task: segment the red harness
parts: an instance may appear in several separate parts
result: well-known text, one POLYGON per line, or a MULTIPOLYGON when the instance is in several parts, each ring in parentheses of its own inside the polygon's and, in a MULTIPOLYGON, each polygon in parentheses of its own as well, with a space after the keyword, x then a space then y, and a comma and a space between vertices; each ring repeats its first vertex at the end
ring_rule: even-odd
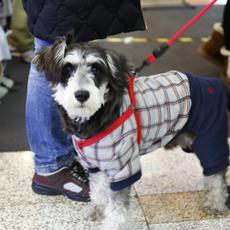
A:
POLYGON ((84 147, 89 146, 99 141, 111 133, 121 125, 128 119, 129 119, 132 114, 134 113, 135 118, 137 126, 137 143, 140 144, 141 138, 141 125, 140 114, 138 110, 136 110, 136 101, 134 89, 134 77, 130 76, 128 78, 128 87, 131 104, 125 112, 108 128, 102 132, 93 137, 90 138, 82 141, 75 141, 75 143, 78 147, 79 149, 83 149, 84 147))

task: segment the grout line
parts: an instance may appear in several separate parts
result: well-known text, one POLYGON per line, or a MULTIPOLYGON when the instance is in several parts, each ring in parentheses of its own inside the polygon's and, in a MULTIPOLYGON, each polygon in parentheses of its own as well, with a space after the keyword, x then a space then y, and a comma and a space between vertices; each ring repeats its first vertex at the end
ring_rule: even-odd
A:
POLYGON ((139 205, 142 211, 145 221, 145 222, 147 226, 148 230, 150 230, 150 228, 149 224, 147 220, 147 216, 146 218, 144 210, 140 202, 138 194, 135 187, 133 186, 135 193, 135 198, 136 198, 139 205))

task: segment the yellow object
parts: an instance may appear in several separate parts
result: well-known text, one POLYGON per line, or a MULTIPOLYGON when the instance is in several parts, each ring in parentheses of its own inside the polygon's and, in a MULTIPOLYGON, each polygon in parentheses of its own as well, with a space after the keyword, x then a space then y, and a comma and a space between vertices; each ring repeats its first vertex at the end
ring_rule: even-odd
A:
POLYGON ((121 38, 114 37, 110 37, 105 40, 108 42, 115 43, 119 43, 123 42, 123 39, 121 38))
POLYGON ((189 37, 182 37, 178 39, 180 40, 179 41, 183 42, 184 43, 189 43, 193 42, 193 38, 189 37))
POLYGON ((156 41, 160 43, 164 43, 168 42, 169 39, 167 38, 157 38, 156 41))

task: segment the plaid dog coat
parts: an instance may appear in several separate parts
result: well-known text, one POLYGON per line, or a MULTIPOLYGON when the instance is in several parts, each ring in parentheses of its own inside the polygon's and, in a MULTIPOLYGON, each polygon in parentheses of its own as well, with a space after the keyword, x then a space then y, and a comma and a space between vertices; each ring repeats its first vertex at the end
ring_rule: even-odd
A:
MULTIPOLYGON (((201 109, 205 106, 202 101, 213 104, 212 98, 206 101, 206 94, 217 98, 217 94, 223 94, 223 86, 220 87, 220 82, 213 84, 212 80, 204 86, 204 94, 198 78, 175 71, 171 71, 166 73, 157 75, 137 78, 129 83, 129 92, 125 93, 122 106, 120 112, 121 117, 117 120, 106 130, 101 134, 95 136, 87 140, 81 140, 75 136, 72 137, 74 145, 82 164, 92 173, 102 171, 106 173, 110 181, 110 186, 112 190, 119 190, 129 186, 139 179, 141 176, 140 156, 153 151, 165 145, 179 133, 185 131, 194 131, 198 137, 196 139, 193 146, 198 155, 204 169, 204 173, 209 174, 226 167, 228 163, 228 151, 226 143, 226 119, 224 115, 226 107, 225 102, 221 103, 225 106, 221 106, 223 112, 222 119, 224 130, 221 144, 223 151, 222 157, 215 157, 216 151, 212 160, 207 160, 207 152, 204 148, 203 138, 199 134, 205 135, 210 132, 210 127, 205 127, 204 122, 210 114, 203 113, 203 118, 199 118, 201 109), (202 133, 202 127, 207 130, 202 133), (197 101, 200 103, 196 106, 197 101), (194 106, 191 105, 194 101, 194 106)), ((215 101, 213 108, 219 103, 219 99, 215 101)), ((217 143, 215 150, 221 145, 217 143)), ((212 146, 208 149, 212 152, 212 146)), ((213 125, 210 121, 208 126, 213 125)), ((212 112, 209 109, 208 113, 212 112)))

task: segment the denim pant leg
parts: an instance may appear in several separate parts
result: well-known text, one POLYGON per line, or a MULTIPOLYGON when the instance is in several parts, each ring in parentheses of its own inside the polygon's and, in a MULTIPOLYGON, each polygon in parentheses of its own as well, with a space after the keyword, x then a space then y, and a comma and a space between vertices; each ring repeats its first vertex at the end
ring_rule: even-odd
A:
POLYGON ((34 152, 35 171, 39 173, 48 173, 56 170, 64 166, 69 165, 73 162, 74 158, 73 154, 74 150, 71 139, 71 137, 67 135, 62 131, 62 127, 58 111, 56 106, 51 95, 51 91, 43 73, 38 71, 32 63, 31 65, 28 82, 26 106, 26 122, 28 139, 31 150, 34 152))

